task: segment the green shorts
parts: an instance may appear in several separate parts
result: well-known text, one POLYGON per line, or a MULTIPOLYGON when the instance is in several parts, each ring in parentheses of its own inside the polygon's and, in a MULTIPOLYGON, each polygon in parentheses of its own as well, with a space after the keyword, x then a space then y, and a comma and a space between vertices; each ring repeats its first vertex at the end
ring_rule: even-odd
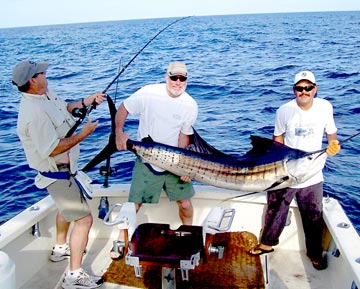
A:
MULTIPOLYGON (((91 212, 86 200, 78 185, 72 176, 71 176, 69 180, 65 179, 59 179, 54 182, 47 187, 48 192, 54 201, 57 208, 68 222, 75 221, 84 217, 92 213, 91 212)), ((60 171, 67 171, 64 169, 60 171)))
POLYGON ((178 176, 167 172, 164 174, 159 175, 154 173, 137 157, 133 170, 131 187, 128 201, 136 203, 158 203, 162 189, 164 190, 171 202, 190 198, 194 196, 195 192, 191 183, 182 182, 178 176))

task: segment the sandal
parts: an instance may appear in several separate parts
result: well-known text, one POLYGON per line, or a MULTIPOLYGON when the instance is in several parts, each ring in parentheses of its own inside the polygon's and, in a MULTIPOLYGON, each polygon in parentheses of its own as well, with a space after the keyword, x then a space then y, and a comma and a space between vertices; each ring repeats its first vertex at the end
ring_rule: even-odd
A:
POLYGON ((120 241, 113 241, 113 246, 110 252, 110 255, 111 259, 116 261, 122 259, 124 255, 125 243, 126 242, 120 241))
POLYGON ((323 270, 327 268, 327 261, 326 257, 322 257, 322 258, 318 260, 312 259, 311 260, 313 267, 317 270, 323 270))
POLYGON ((273 248, 272 248, 268 250, 264 249, 260 247, 260 244, 250 250, 249 253, 250 255, 255 256, 259 256, 263 254, 267 254, 275 251, 274 250, 273 248), (256 252, 257 251, 259 252, 256 252))

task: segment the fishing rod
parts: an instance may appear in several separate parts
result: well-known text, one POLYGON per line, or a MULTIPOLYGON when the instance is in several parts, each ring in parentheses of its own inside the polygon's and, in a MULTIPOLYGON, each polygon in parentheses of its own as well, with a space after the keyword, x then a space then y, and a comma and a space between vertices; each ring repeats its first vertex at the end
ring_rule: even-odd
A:
POLYGON ((172 22, 162 29, 145 44, 134 56, 123 68, 109 84, 102 93, 106 93, 107 91, 120 76, 126 69, 135 59, 152 41, 164 31, 171 26, 177 23, 178 22, 188 18, 192 16, 188 16, 176 20, 172 22))
MULTIPOLYGON (((343 145, 344 143, 349 141, 359 135, 360 135, 360 132, 355 133, 354 135, 352 135, 340 142, 339 141, 339 145, 343 145)), ((307 153, 310 155, 316 153, 325 153, 327 149, 328 148, 322 148, 322 149, 315 151, 307 153)))
POLYGON ((360 132, 357 132, 357 133, 351 136, 340 142, 340 144, 342 144, 352 139, 360 134, 360 132))
POLYGON ((77 121, 75 123, 67 133, 65 137, 69 137, 74 133, 77 128, 82 122, 85 118, 92 110, 96 108, 96 102, 95 102, 89 107, 91 108, 87 108, 83 103, 83 107, 81 108, 74 108, 71 113, 74 117, 78 117, 77 121))
MULTIPOLYGON (((116 82, 115 100, 116 100, 118 84, 118 80, 121 75, 126 69, 136 58, 150 43, 164 31, 171 26, 180 21, 189 17, 183 17, 172 22, 162 29, 147 42, 131 59, 121 70, 121 63, 119 63, 119 67, 117 75, 115 77, 108 85, 103 91, 102 93, 107 93, 108 89, 116 82)), ((109 143, 114 143, 112 141, 115 137, 115 122, 116 108, 114 103, 109 95, 107 95, 108 106, 111 118, 111 130, 109 138, 109 143)), ((113 170, 110 165, 110 160, 111 154, 106 159, 106 165, 100 168, 100 173, 104 178, 104 182, 103 186, 108 188, 108 179, 112 174, 113 170)), ((109 210, 109 205, 108 198, 105 196, 101 197, 98 209, 98 218, 104 219, 109 210)), ((93 103, 88 111, 84 115, 84 117, 90 113, 92 109, 96 108, 96 103, 93 103)), ((88 170, 89 164, 82 169, 84 170, 88 170)), ((77 125, 73 130, 74 132, 76 128, 81 122, 83 119, 77 125)))
MULTIPOLYGON (((188 18, 192 16, 187 16, 182 18, 181 18, 174 21, 170 23, 162 29, 149 40, 131 59, 118 73, 116 76, 108 85, 108 86, 101 92, 105 94, 108 90, 115 82, 127 68, 136 58, 148 45, 164 31, 171 26, 177 23, 178 22, 188 18)), ((83 104, 83 107, 79 109, 80 108, 75 108, 72 112, 73 116, 78 117, 79 117, 74 126, 70 129, 66 135, 66 137, 68 137, 72 135, 85 118, 86 116, 90 114, 92 110, 96 108, 96 102, 94 101, 91 105, 87 107, 83 104)), ((109 94, 106 98, 110 98, 109 94)))
MULTIPOLYGON (((119 81, 116 82, 115 93, 115 103, 111 104, 112 100, 110 97, 108 101, 110 115, 111 117, 111 126, 112 130, 109 137, 109 142, 110 142, 114 135, 115 119, 116 109, 115 105, 118 91, 118 83, 119 81)), ((106 157, 106 162, 105 166, 100 167, 100 175, 104 176, 103 188, 104 187, 105 188, 109 187, 109 183, 108 182, 109 178, 115 170, 111 167, 110 162, 110 156, 106 157)), ((103 195, 100 199, 98 210, 98 218, 103 220, 107 214, 109 210, 109 204, 108 197, 103 195)), ((119 66, 118 71, 120 71, 121 65, 121 59, 119 62, 119 66)))

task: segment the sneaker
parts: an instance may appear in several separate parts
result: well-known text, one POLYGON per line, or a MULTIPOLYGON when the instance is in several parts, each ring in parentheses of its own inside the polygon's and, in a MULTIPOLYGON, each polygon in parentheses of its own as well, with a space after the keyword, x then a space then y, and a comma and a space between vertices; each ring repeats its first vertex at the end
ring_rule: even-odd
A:
POLYGON ((67 245, 64 251, 54 251, 55 247, 53 247, 53 249, 49 258, 52 262, 58 262, 63 260, 66 259, 70 258, 70 247, 68 246, 67 245))
POLYGON ((78 274, 80 275, 75 278, 71 278, 66 273, 62 282, 62 288, 65 289, 73 289, 92 288, 97 288, 101 286, 104 282, 103 278, 98 276, 94 276, 90 275, 83 270, 78 274))

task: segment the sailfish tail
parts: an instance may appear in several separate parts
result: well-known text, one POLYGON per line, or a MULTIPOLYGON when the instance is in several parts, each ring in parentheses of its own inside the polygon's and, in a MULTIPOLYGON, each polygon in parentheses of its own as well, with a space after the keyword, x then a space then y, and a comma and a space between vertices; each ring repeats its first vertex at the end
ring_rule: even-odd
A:
POLYGON ((104 147, 102 151, 95 156, 88 164, 86 164, 82 170, 83 171, 85 172, 90 170, 104 160, 109 158, 113 153, 117 151, 115 139, 115 136, 112 134, 110 134, 109 141, 109 143, 104 147))

